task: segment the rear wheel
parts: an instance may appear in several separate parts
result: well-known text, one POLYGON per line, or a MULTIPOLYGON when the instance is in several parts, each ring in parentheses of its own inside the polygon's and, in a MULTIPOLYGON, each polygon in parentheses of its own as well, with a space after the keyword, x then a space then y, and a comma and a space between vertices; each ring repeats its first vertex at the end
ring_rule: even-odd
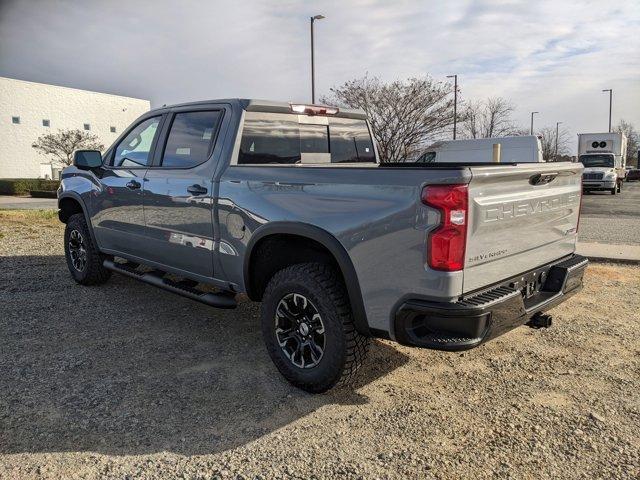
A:
POLYGON ((71 216, 68 220, 66 225, 64 237, 65 247, 65 255, 68 268, 74 280, 78 283, 84 285, 94 285, 106 282, 111 277, 111 272, 103 267, 103 263, 105 256, 99 252, 91 237, 87 223, 83 214, 79 213, 71 216))
POLYGON ((293 265, 276 273, 268 284, 263 297, 261 319, 263 336, 270 357, 282 375, 295 386, 309 392, 320 393, 338 385, 347 385, 354 379, 356 371, 362 364, 368 350, 369 339, 358 332, 355 327, 349 301, 343 281, 334 269, 327 265, 315 263, 293 265))

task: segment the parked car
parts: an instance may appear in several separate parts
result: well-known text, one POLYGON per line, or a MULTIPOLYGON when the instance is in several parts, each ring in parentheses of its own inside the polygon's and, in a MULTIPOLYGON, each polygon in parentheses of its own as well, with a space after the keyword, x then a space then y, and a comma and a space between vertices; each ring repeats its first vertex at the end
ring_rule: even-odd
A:
POLYGON ((640 169, 638 168, 632 167, 627 170, 626 181, 633 181, 640 180, 640 169))
POLYGON ((66 260, 71 276, 81 285, 103 284, 114 271, 217 308, 234 308, 240 292, 261 303, 261 327, 268 353, 280 372, 297 387, 316 393, 350 381, 364 360, 370 337, 388 338, 407 345, 445 350, 462 350, 475 347, 520 325, 544 326, 550 324, 545 312, 580 290, 587 260, 575 253, 581 191, 581 165, 577 163, 465 164, 463 156, 457 164, 380 164, 367 120, 363 112, 322 106, 234 99, 184 104, 150 111, 134 122, 103 155, 96 151, 76 151, 74 165, 64 169, 59 194, 59 218, 66 224, 64 238, 66 260))

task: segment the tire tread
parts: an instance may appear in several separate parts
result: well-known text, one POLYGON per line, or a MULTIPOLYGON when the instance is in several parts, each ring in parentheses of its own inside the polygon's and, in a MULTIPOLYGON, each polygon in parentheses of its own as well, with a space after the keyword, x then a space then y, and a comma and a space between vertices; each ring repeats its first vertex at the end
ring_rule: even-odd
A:
POLYGON ((105 256, 100 253, 89 231, 84 214, 78 213, 68 218, 66 229, 68 231, 74 228, 80 230, 88 247, 88 260, 86 269, 83 276, 78 277, 69 261, 67 249, 67 237, 65 234, 65 252, 69 269, 75 281, 82 285, 97 285, 105 283, 111 277, 111 271, 104 268, 103 263, 105 256))
MULTIPOLYGON (((318 286, 321 293, 326 296, 333 307, 336 315, 341 322, 346 348, 343 365, 337 376, 331 372, 323 378, 313 382, 300 382, 287 376, 281 367, 278 368, 288 380, 304 390, 316 393, 321 393, 333 387, 343 387, 351 385, 355 379, 357 371, 363 364, 369 349, 370 338, 359 333, 356 329, 346 288, 342 279, 332 266, 321 263, 304 263, 290 266, 278 271, 269 282, 265 291, 263 299, 269 298, 276 287, 285 281, 305 284, 312 283, 318 286)), ((267 313, 263 301, 263 317, 267 313)))

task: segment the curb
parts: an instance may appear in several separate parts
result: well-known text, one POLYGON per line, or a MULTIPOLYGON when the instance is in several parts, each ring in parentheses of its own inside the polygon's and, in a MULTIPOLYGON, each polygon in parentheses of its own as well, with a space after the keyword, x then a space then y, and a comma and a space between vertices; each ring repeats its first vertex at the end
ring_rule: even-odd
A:
POLYGON ((640 259, 617 258, 613 258, 598 256, 594 256, 582 255, 589 259, 590 262, 599 263, 613 263, 631 265, 640 265, 640 259))
POLYGON ((593 242, 577 242, 576 247, 576 253, 585 257, 594 262, 605 262, 626 264, 635 265, 640 264, 640 245, 613 244, 593 242))

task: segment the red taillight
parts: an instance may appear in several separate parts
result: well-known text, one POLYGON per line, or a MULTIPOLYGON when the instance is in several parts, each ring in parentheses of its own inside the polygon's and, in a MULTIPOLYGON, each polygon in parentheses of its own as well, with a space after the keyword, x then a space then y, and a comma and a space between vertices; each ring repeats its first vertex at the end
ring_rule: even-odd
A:
POLYGON ((422 200, 424 204, 440 210, 441 216, 440 225, 429 234, 427 242, 427 260, 430 267, 437 270, 448 271, 457 271, 463 269, 466 243, 468 208, 468 190, 467 185, 435 185, 425 187, 422 193, 422 200))

